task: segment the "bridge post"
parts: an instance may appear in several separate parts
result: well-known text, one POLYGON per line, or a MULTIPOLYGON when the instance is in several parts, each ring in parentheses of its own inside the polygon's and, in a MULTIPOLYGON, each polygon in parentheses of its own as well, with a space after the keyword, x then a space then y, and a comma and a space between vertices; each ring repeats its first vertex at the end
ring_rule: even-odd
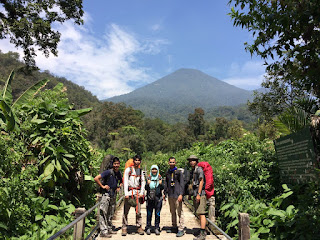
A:
POLYGON ((250 221, 249 214, 247 213, 239 213, 238 217, 239 221, 239 226, 238 230, 239 240, 249 240, 250 238, 250 221))
MULTIPOLYGON (((81 220, 74 226, 73 239, 76 240, 80 240, 84 239, 85 220, 85 218, 81 220)), ((87 210, 84 208, 77 208, 75 211, 75 217, 76 219, 82 215, 87 210)))
MULTIPOLYGON (((102 194, 98 193, 97 195, 96 193, 96 201, 97 203, 101 201, 102 197, 102 194)), ((96 219, 98 223, 99 221, 100 213, 100 209, 98 206, 97 210, 96 219)))
POLYGON ((215 215, 215 198, 216 197, 212 196, 208 199, 208 217, 211 221, 215 223, 216 222, 215 215))

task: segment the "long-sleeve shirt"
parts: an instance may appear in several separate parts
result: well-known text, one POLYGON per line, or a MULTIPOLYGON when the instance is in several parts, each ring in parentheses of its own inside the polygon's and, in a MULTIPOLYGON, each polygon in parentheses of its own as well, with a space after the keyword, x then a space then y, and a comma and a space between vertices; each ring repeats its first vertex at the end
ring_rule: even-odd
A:
POLYGON ((183 195, 184 191, 184 177, 181 171, 177 170, 173 173, 168 170, 166 174, 165 183, 165 195, 167 195, 170 197, 174 198, 178 198, 180 196, 178 195, 183 195))
POLYGON ((124 190, 125 196, 132 196, 132 195, 136 196, 138 190, 138 194, 144 195, 146 181, 143 173, 141 169, 140 168, 140 172, 141 176, 135 176, 136 174, 136 169, 133 167, 127 167, 129 168, 125 169, 124 176, 124 182, 123 180, 124 190), (135 189, 129 190, 129 188, 139 188, 141 189, 139 190, 135 189), (130 171, 131 171, 131 175, 129 176, 130 171), (140 183, 141 183, 141 187, 140 188, 140 183), (140 180, 141 177, 141 181, 140 180))

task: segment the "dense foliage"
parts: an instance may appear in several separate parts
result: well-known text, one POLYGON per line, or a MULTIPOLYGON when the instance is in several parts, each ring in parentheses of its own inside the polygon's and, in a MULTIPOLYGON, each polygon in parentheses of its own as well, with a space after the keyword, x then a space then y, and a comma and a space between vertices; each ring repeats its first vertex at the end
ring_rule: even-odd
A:
POLYGON ((41 92, 35 97, 33 87, 20 97, 19 104, 12 104, 10 83, 9 79, 1 93, 1 114, 7 118, 1 118, 0 150, 0 158, 1 162, 0 169, 0 238, 11 238, 16 237, 28 239, 44 239, 55 233, 72 220, 71 214, 77 206, 91 206, 94 202, 94 190, 91 176, 96 175, 96 159, 102 157, 90 145, 89 141, 85 139, 85 132, 80 117, 91 109, 72 110, 72 105, 69 104, 62 84, 57 85, 54 89, 41 92), (6 113, 14 114, 14 128, 7 127, 11 120, 6 113))
POLYGON ((246 29, 252 33, 254 39, 253 43, 245 43, 246 49, 252 54, 256 54, 266 61, 268 75, 262 85, 270 91, 263 93, 257 93, 255 98, 250 107, 254 112, 267 118, 279 114, 288 107, 297 106, 309 113, 312 113, 298 103, 304 98, 312 99, 314 103, 319 103, 320 95, 320 84, 318 76, 320 69, 320 50, 319 43, 320 33, 319 29, 320 25, 319 19, 320 13, 318 6, 320 2, 319 0, 308 1, 302 0, 264 0, 258 1, 236 0, 230 0, 229 3, 232 7, 230 14, 233 20, 235 26, 239 26, 246 29))

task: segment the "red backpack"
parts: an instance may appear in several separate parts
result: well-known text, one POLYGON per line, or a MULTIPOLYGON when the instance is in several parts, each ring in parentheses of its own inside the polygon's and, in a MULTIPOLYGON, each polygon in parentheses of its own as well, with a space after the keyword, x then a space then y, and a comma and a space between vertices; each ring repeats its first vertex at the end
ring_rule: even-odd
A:
POLYGON ((204 172, 206 182, 205 183, 205 190, 207 199, 214 195, 214 180, 213 171, 211 165, 207 162, 200 162, 199 161, 198 166, 202 168, 204 172))

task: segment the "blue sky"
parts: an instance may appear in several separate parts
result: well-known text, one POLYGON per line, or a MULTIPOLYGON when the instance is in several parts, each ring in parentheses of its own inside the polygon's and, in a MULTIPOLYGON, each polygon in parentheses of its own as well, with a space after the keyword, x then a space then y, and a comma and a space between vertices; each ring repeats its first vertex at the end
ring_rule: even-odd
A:
MULTIPOLYGON (((106 98, 126 93, 152 82, 180 68, 192 68, 200 70, 214 77, 241 88, 250 90, 259 88, 265 71, 262 59, 254 57, 244 50, 244 42, 252 42, 252 36, 247 31, 233 26, 231 18, 227 15, 231 8, 227 4, 228 0, 203 0, 197 1, 189 0, 84 0, 84 25, 78 26, 70 22, 53 26, 63 34, 58 48, 59 56, 46 58, 39 52, 36 59, 37 65, 43 70, 48 70, 55 75, 63 77, 85 87, 100 99, 106 98)), ((13 51, 22 51, 11 46, 8 40, 0 40, 0 48, 2 52, 13 51)))

